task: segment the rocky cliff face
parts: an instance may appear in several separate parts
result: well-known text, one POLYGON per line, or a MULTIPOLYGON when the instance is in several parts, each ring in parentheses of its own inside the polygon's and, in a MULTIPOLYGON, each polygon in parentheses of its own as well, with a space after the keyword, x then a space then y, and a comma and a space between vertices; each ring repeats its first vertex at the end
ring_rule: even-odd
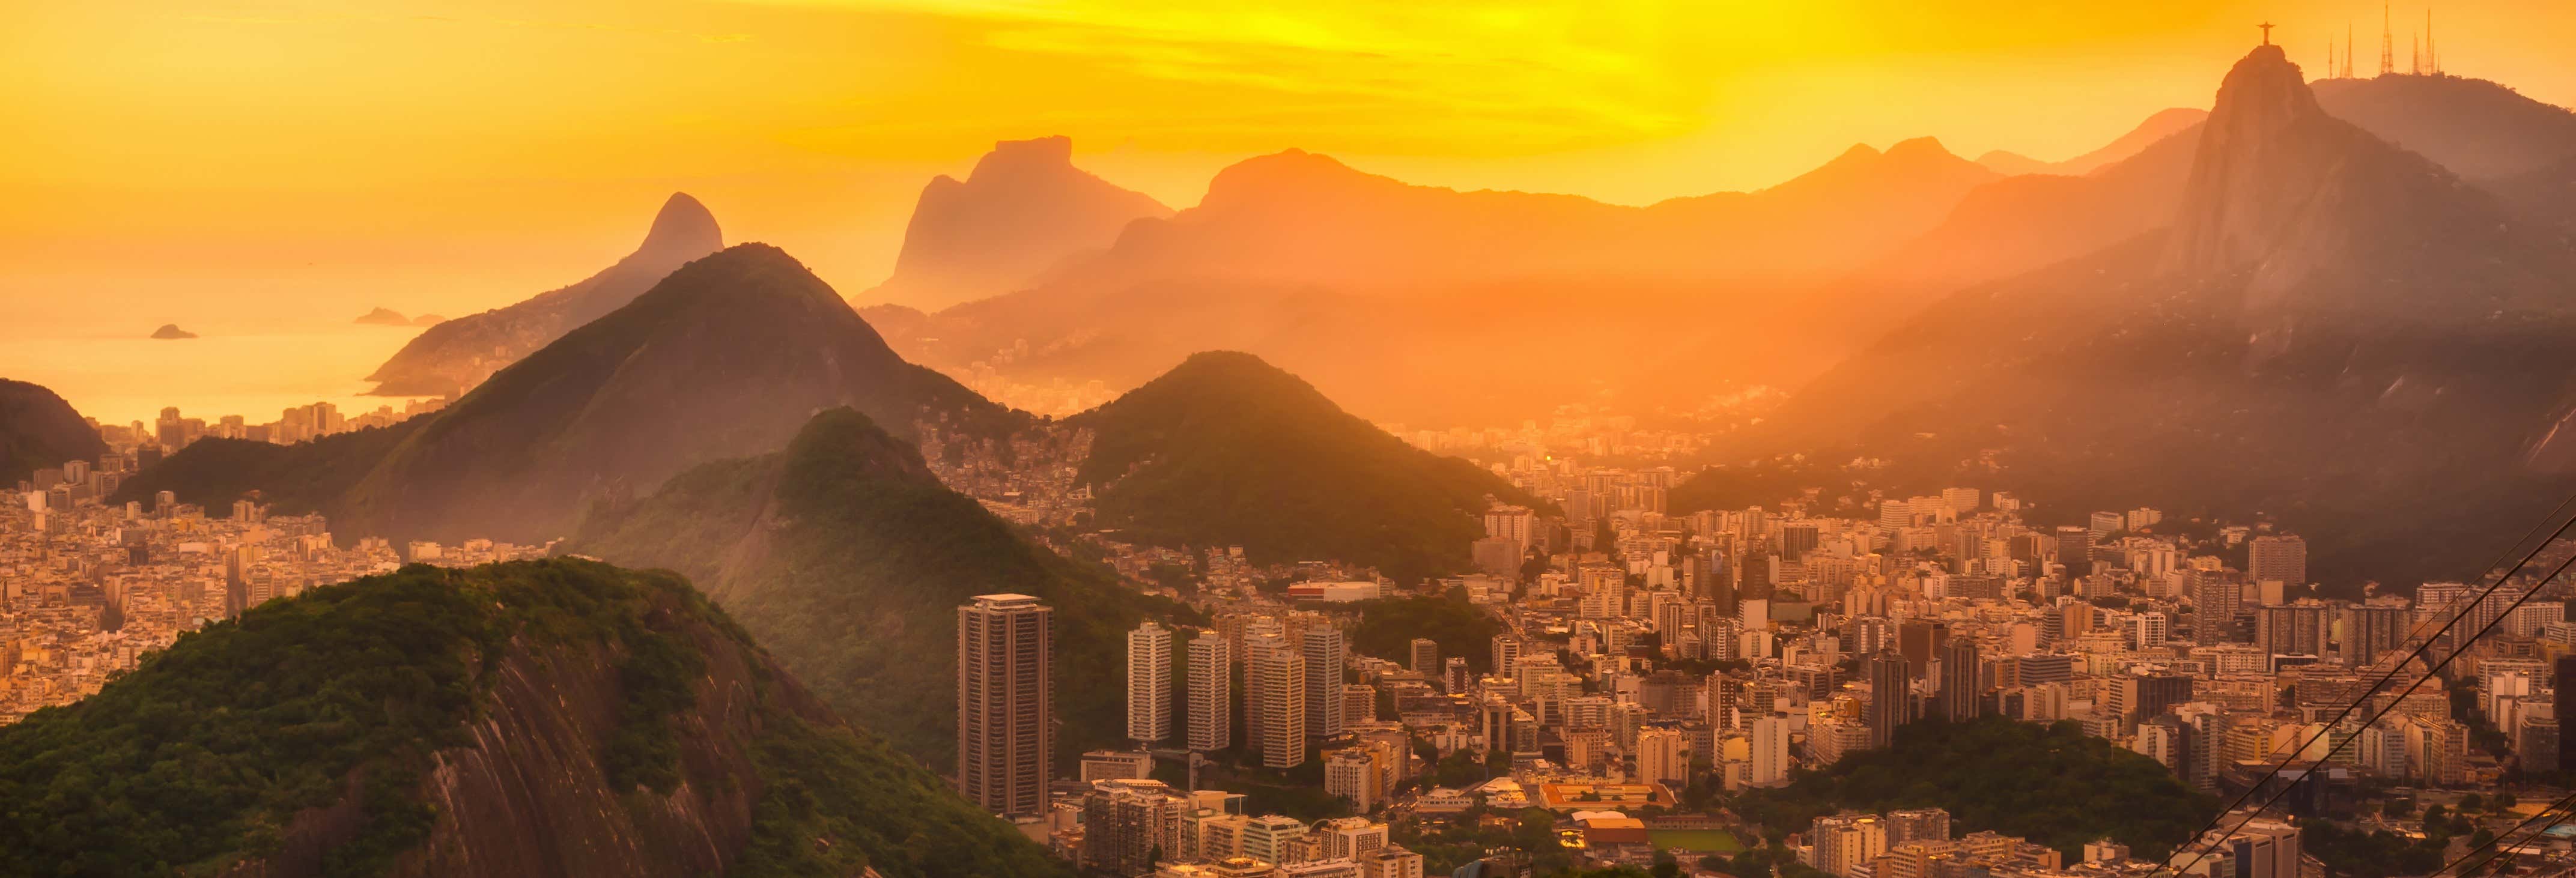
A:
POLYGON ((1039 848, 950 792, 936 776, 837 718, 681 579, 562 559, 449 570, 418 566, 265 604, 188 637, 91 698, 0 730, 0 871, 9 874, 214 874, 247 878, 367 875, 496 878, 1065 875, 1039 848))
POLYGON ((2397 148, 2328 113, 2277 47, 2256 48, 2229 72, 2198 140, 2171 228, 2024 275, 1947 294, 1802 390, 1765 426, 1803 449, 1852 441, 1872 449, 1905 448, 1928 486, 1965 460, 1989 469, 1995 484, 2057 509, 2137 502, 2186 514, 2247 515, 2259 511, 2309 535, 2313 569, 2330 584, 2474 577, 2492 533, 2517 531, 2563 490, 2565 478, 2539 475, 2576 457, 2559 425, 2576 406, 2576 358, 2564 341, 2576 333, 2575 267, 2567 241, 2517 223, 2492 198, 2422 156, 2397 148))
POLYGON ((674 193, 658 212, 644 241, 633 253, 583 281, 498 309, 437 323, 407 344, 366 379, 377 383, 374 393, 389 395, 461 395, 490 375, 578 327, 625 305, 683 264, 723 248, 721 231, 709 210, 685 193, 674 193))
MULTIPOLYGON (((755 806, 765 791, 755 749, 772 724, 797 720, 836 726, 839 721, 796 689, 778 685, 779 669, 702 621, 683 622, 678 631, 708 658, 687 708, 668 718, 675 731, 680 781, 667 795, 621 787, 610 780, 597 744, 618 733, 627 704, 618 650, 601 644, 548 648, 526 641, 513 643, 493 671, 481 714, 464 726, 465 742, 435 751, 414 794, 440 815, 419 847, 399 858, 385 874, 501 878, 520 876, 692 876, 722 874, 751 842, 755 806)), ((277 855, 244 863, 226 874, 280 878, 324 875, 327 853, 358 838, 366 827, 362 781, 334 804, 301 812, 289 823, 277 855)))
POLYGON ((2327 113, 2278 46, 2264 46, 2238 63, 2226 77, 2200 140, 2163 266, 2167 272, 2196 277, 2244 276, 2244 319, 2259 331, 2295 325, 2368 323, 2393 319, 2463 323, 2482 321, 2500 310, 2564 308, 2566 298, 2532 267, 2565 263, 2564 249, 2533 242, 2492 198, 2421 155, 2403 150, 2327 113))

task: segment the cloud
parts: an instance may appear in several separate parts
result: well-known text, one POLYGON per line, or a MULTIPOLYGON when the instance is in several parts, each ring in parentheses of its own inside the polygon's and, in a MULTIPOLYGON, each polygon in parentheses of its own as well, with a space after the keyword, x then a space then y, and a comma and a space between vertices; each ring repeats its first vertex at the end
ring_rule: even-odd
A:
POLYGON ((1328 0, 1292 5, 1179 3, 1157 0, 752 0, 773 5, 929 16, 955 23, 980 46, 1141 81, 1223 93, 1285 117, 1334 116, 1355 127, 1443 129, 1533 143, 1566 145, 1676 134, 1701 127, 1712 59, 1723 56, 1688 46, 1693 29, 1673 27, 1671 4, 1608 2, 1578 8, 1545 3, 1363 2, 1328 0))
POLYGON ((383 24, 425 23, 443 25, 525 28, 603 32, 692 39, 708 43, 732 43, 750 41, 754 37, 746 33, 710 33, 677 29, 593 22, 438 15, 414 15, 406 16, 358 14, 318 13, 304 16, 242 16, 186 15, 174 16, 175 20, 204 23, 270 26, 303 26, 352 23, 383 24))

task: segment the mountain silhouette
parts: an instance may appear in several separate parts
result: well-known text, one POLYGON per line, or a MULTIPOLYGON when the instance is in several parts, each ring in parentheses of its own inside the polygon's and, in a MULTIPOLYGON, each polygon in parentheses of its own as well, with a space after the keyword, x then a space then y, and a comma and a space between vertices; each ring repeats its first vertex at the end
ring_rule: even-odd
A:
POLYGON ((2530 173, 2576 155, 2576 112, 2532 99, 2496 82, 2443 75, 2394 74, 2367 79, 2331 79, 2312 85, 2320 106, 2329 114, 2363 128, 2384 141, 2427 158, 2463 178, 2481 183, 2530 173))
MULTIPOLYGON (((2179 108, 2159 113, 2123 139, 2078 161, 1986 184, 1971 192, 1941 224, 1898 251, 1817 297, 1819 308, 1853 317, 1830 328, 1833 333, 1875 335, 1946 293, 1970 284, 2011 277, 2086 255, 2175 223, 2209 113, 2179 108), (2091 169, 2081 177, 2059 176, 2126 150, 2126 156, 2091 169), (2140 138, 2160 134, 2162 139, 2135 149, 2140 138)), ((2327 79, 2311 86, 2324 113, 2414 153, 2495 194, 2509 215, 2563 239, 2576 233, 2576 200, 2563 197, 2576 188, 2576 113, 2530 99, 2496 83, 2445 76, 2388 75, 2370 79, 2327 79)))
POLYGON ((2168 270, 2199 277, 2246 273, 2242 306, 2249 321, 2485 320, 2498 310, 2563 307, 2566 294, 2553 280, 2565 257, 2511 229, 2501 205, 2428 158, 2393 145, 2327 112, 2278 46, 2265 46, 2230 70, 2199 143, 2164 265, 2168 270))
POLYGON ((965 433, 1004 431, 1012 415, 938 373, 905 362, 830 288, 781 250, 764 244, 743 244, 689 264, 624 306, 530 354, 441 411, 393 426, 292 446, 199 442, 128 484, 133 492, 171 488, 192 502, 225 502, 242 490, 260 490, 269 502, 323 511, 346 533, 447 541, 479 537, 534 543, 568 535, 593 498, 643 492, 696 463, 775 451, 818 409, 851 406, 906 436, 920 419, 940 420, 965 433))
POLYGON ((2083 176, 2035 173, 1998 180, 1973 189, 1937 226, 1818 297, 1818 308, 1851 318, 1830 328, 1833 333, 1872 337, 1947 293, 1967 285, 2020 275, 2063 261, 2084 256, 2169 226, 2174 220, 2197 150, 2200 127, 2194 124, 2083 176))
MULTIPOLYGON (((1248 159, 1217 173, 1203 202, 1166 218, 1134 221, 1107 250, 1059 264, 1035 287, 920 315, 883 312, 890 342, 916 362, 1015 381, 1100 381, 1113 388, 1135 387, 1197 350, 1240 349, 1288 367, 1355 410, 1392 420, 1504 417, 1539 400, 1584 398, 1634 377, 1668 386, 1682 364, 1680 350, 1625 359, 1591 375, 1544 374, 1508 388, 1481 379, 1475 363, 1493 351, 1633 341, 1646 319, 1737 332, 1794 301, 1793 292, 1851 270, 1932 228, 1969 190, 1998 176, 1923 139, 1880 150, 1859 146, 1810 173, 1765 190, 1674 199, 1644 207, 1612 205, 1577 196, 1425 187, 1356 170, 1330 157, 1295 149, 1248 159), (1584 306, 1563 307, 1569 289, 1581 289, 1584 306)), ((1742 359, 1693 365, 1763 366, 1771 352, 1766 343, 1734 344, 1731 335, 1720 346, 1742 359)))
POLYGON ((2320 103, 2331 114, 2362 127, 2382 139, 2423 156, 2495 195, 2517 219, 2538 225, 2540 233, 2563 240, 2576 236, 2576 168, 2576 112, 2535 100, 2495 82, 2451 76, 2387 75, 2365 80, 2332 80, 2315 84, 2320 103))
POLYGON ((2039 174, 2070 176, 2082 176, 2124 161, 2173 136, 2199 126, 2208 116, 2207 111, 2195 108, 2171 108, 2154 114, 2130 131, 2106 145, 2077 157, 2057 162, 2044 162, 2002 150, 1993 151, 1977 158, 1979 164, 2007 176, 2039 174))
POLYGON ((383 307, 375 307, 352 322, 363 325, 404 326, 413 326, 413 321, 399 313, 383 307))
POLYGON ((1736 280, 1810 275, 1860 252, 1902 241, 1934 223, 1962 194, 1997 176, 1923 138, 1898 144, 1884 152, 1860 145, 1816 170, 1768 189, 1672 199, 1642 208, 1611 205, 1576 196, 1418 186, 1356 170, 1330 157, 1294 149, 1242 161, 1217 173, 1203 202, 1163 222, 1136 224, 1107 254, 1065 271, 1066 284, 1178 278, 1237 278, 1269 283, 1334 285, 1371 293, 1527 276, 1673 277, 1736 280))
POLYGON ((1335 560, 1373 566, 1400 583, 1465 569, 1469 544, 1483 535, 1481 517, 1491 498, 1520 503, 1537 502, 1503 480, 1465 461, 1417 449, 1346 412, 1305 382, 1246 353, 1219 351, 1195 354, 1169 372, 1095 410, 1069 418, 1064 426, 1091 432, 1092 442, 1076 478, 1096 488, 1097 521, 1131 540, 1174 546, 1242 546, 1256 564, 1335 560))
POLYGON ((657 214, 642 244, 632 253, 589 278, 509 306, 439 322, 417 336, 367 377, 377 394, 414 396, 462 394, 504 367, 579 327, 627 304, 683 264, 723 249, 721 232, 709 210, 684 192, 670 196, 657 214))
POLYGON ((939 175, 923 189, 911 217, 892 277, 860 297, 863 301, 931 310, 1024 288, 1061 259, 1106 248, 1131 220, 1170 216, 1171 210, 1147 195, 1118 187, 1071 164, 1071 138, 1058 136, 1001 143, 980 159, 965 181, 939 175))
POLYGON ((13 485, 29 477, 36 469, 56 467, 71 460, 95 461, 108 450, 100 435, 71 405, 45 386, 0 378, 0 484, 13 485))
POLYGON ((2267 513, 2309 536, 2314 569, 2330 581, 2474 576, 2496 530, 2511 530, 2552 496, 2551 473, 2576 459, 2560 423, 2576 403, 2576 353, 2562 342, 2576 327, 2566 290, 2576 276, 2565 243, 2527 234, 2492 197, 2435 164, 2328 114, 2277 47, 2258 48, 2229 71, 2194 153, 2172 226, 2044 269, 1948 294, 1797 393, 1762 431, 1775 447, 1849 444, 1912 462, 1892 479, 1937 483, 1972 465, 1995 483, 2063 512, 2136 502, 2187 515, 2267 513))

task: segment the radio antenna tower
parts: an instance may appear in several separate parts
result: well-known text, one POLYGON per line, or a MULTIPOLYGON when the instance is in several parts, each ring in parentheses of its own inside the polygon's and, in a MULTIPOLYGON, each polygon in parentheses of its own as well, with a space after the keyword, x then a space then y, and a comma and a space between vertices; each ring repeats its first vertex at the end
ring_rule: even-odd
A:
POLYGON ((2379 73, 2383 76, 2394 73, 2392 20, 2388 5, 2384 2, 2383 15, 2383 39, 2379 73))
POLYGON ((2347 38, 2345 45, 2342 66, 2339 73, 2341 78, 2349 79, 2354 77, 2353 58, 2354 50, 2353 27, 2348 19, 2347 38))
POLYGON ((2429 5, 2426 12, 2426 28, 2424 41, 2425 73, 2432 75, 2440 75, 2442 71, 2433 31, 2433 14, 2429 5))

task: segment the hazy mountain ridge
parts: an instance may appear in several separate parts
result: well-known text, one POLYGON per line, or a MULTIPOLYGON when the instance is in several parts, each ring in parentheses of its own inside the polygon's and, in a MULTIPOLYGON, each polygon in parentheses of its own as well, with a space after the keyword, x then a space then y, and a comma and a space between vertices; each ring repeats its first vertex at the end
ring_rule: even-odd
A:
POLYGON ((930 310, 1013 291, 1034 282, 1042 272, 1064 259, 1108 247, 1131 220, 1168 217, 1173 211, 1147 195, 1116 186, 1071 164, 1071 138, 1059 136, 998 143, 963 181, 942 175, 925 186, 913 211, 892 277, 859 297, 863 301, 930 310))
MULTIPOLYGON (((1658 313, 1717 332, 1781 309, 1793 289, 1847 271, 1852 261, 1896 246, 1934 225, 1967 191, 1997 175, 1920 139, 1881 152, 1861 146, 1808 175, 1765 190, 1676 199, 1641 208, 1605 204, 1576 196, 1429 188, 1357 171, 1330 158, 1296 150, 1245 160, 1217 174, 1203 203, 1163 219, 1132 222, 1107 251, 1059 265, 1040 286, 941 310, 888 335, 905 356, 958 374, 986 370, 1009 381, 1100 380, 1115 388, 1139 385, 1194 351, 1234 347, 1282 362, 1372 417, 1498 418, 1538 400, 1578 397, 1597 389, 1592 377, 1534 376, 1537 386, 1487 390, 1460 366, 1497 349, 1526 349, 1572 335, 1613 344, 1634 334, 1633 314, 1658 313), (1565 289, 1578 286, 1591 303, 1568 315, 1565 289)), ((1666 379, 1664 364, 1640 363, 1623 378, 1666 379)), ((1741 364, 1758 369, 1765 352, 1747 349, 1741 364)))
POLYGON ((1052 285, 1116 284, 1169 279, 1242 280, 1285 285, 1322 285, 1371 294, 1408 295, 1423 289, 1524 277, 1659 277, 1742 282, 1808 276, 1844 263, 1850 251, 1891 245, 1927 228, 1968 190, 1998 176, 1921 138, 1880 151, 1861 145, 1808 174, 1763 190, 1670 199, 1639 209, 1568 195, 1421 186, 1356 170, 1330 157, 1295 149, 1244 160, 1219 171, 1201 203, 1158 221, 1132 223, 1107 252, 1064 268, 1052 285))
MULTIPOLYGON (((955 754, 955 608, 977 594, 1016 592, 1040 596, 1056 609, 1056 672, 1061 693, 1116 690, 1126 631, 1145 618, 1189 611, 1127 589, 1103 570, 1076 564, 1028 541, 975 502, 942 486, 913 447, 891 436, 858 412, 837 408, 815 416, 783 452, 704 465, 681 475, 651 497, 592 515, 573 548, 622 563, 668 567, 692 575, 788 667, 814 683, 814 692, 838 709, 861 716, 902 750, 933 765, 949 765, 955 754)), ((1123 704, 1114 699, 1066 698, 1057 705, 1066 729, 1059 737, 1060 758, 1123 741, 1123 704)))
POLYGON ((2529 173, 2576 155, 2576 112, 2529 98, 2500 83, 2454 76, 2394 74, 2367 79, 2326 79, 2312 84, 2318 103, 2330 114, 2369 131, 2386 142, 2421 155, 2472 181, 2496 180, 2529 173))
POLYGON ((1042 850, 948 791, 937 777, 842 723, 682 580, 579 561, 544 561, 447 570, 419 566, 268 603, 184 638, 91 698, 0 730, 0 861, 10 873, 150 874, 189 870, 230 875, 652 876, 1065 874, 1042 850))
POLYGON ((582 498, 604 491, 646 490, 695 463, 781 449, 815 409, 852 405, 908 431, 919 417, 1000 418, 1006 413, 945 377, 902 361, 832 290, 780 249, 748 243, 687 265, 625 308, 593 322, 502 371, 394 449, 351 494, 349 525, 366 532, 531 540, 568 534, 582 498))
POLYGON ((2079 156, 2058 162, 2045 162, 2002 150, 1992 151, 1976 159, 1979 164, 2007 176, 2034 175, 2084 176, 2125 161, 2169 138, 2197 127, 2207 119, 2208 111, 2196 108, 2169 108, 2152 115, 2136 127, 2108 144, 2079 156))
POLYGON ((1469 544, 1482 536, 1487 497, 1534 504, 1526 494, 1470 463, 1417 449, 1342 410, 1309 384, 1248 354, 1221 351, 1197 354, 1166 374, 1097 409, 1065 420, 1065 427, 1091 430, 1094 440, 1076 478, 1096 487, 1097 524, 1131 541, 1199 547, 1242 545, 1255 564, 1335 560, 1373 566, 1400 583, 1465 569, 1469 544))
POLYGON ((28 478, 36 469, 54 467, 71 460, 95 461, 108 449, 96 430, 66 401, 47 388, 37 384, 0 378, 0 484, 11 485, 28 478))
POLYGON ((365 379, 377 383, 374 393, 388 395, 456 395, 468 391, 499 370, 575 329, 627 304, 682 265, 724 248, 721 231, 709 210, 686 193, 674 193, 659 210, 642 244, 634 252, 589 278, 508 306, 437 323, 417 336, 365 379))
POLYGON ((1799 393, 1776 417, 1773 439, 1806 446, 1852 443, 1911 460, 1918 484, 1979 476, 2071 516, 2107 503, 2143 503, 2192 514, 2272 512, 2308 534, 2319 577, 2458 577, 2490 547, 2478 538, 2546 507, 2549 491, 2518 469, 2576 397, 2576 357, 2562 341, 2576 330, 2576 309, 2561 291, 2575 274, 2565 248, 2520 233, 2491 198, 2432 163, 2326 114, 2276 46, 2257 50, 2226 77, 2170 232, 1947 297, 1799 393), (1969 465, 1982 449, 2000 449, 2000 473, 1969 465), (2414 551, 2389 552, 2402 533, 2414 551))
POLYGON ((591 498, 647 490, 691 465, 782 449, 815 410, 852 405, 908 434, 918 419, 938 419, 968 433, 1006 431, 1018 418, 938 374, 902 361, 831 288, 775 247, 747 243, 689 264, 631 303, 517 362, 440 412, 390 428, 272 450, 201 441, 128 484, 126 496, 167 488, 189 502, 211 502, 248 488, 275 492, 274 499, 325 512, 342 533, 448 541, 477 537, 532 543, 570 534, 591 498), (245 462, 264 478, 244 478, 245 462))
MULTIPOLYGON (((1194 349, 1248 349, 1306 376, 1343 403, 1382 419, 1459 423, 1515 416, 1512 406, 1589 397, 1605 390, 1648 403, 1689 399, 1693 388, 1670 378, 1677 369, 1727 369, 1764 383, 1799 384, 1947 293, 2077 259, 2174 224, 2209 113, 2186 108, 2155 113, 2123 137, 2057 169, 2087 172, 2004 177, 1918 140, 1879 152, 1862 146, 1802 177, 1765 190, 1671 199, 1646 208, 1621 208, 1571 196, 1435 189, 1357 171, 1327 157, 1295 150, 1243 161, 1218 174, 1204 203, 1159 221, 1135 222, 1108 252, 1063 263, 1037 288, 925 314, 870 311, 896 347, 920 362, 1023 382, 1102 380, 1112 388, 1140 385, 1194 349), (1530 375, 1509 394, 1489 392, 1474 372, 1456 366, 1492 351, 1626 343, 1648 314, 1658 327, 1686 327, 1672 348, 1718 353, 1716 361, 1651 350, 1580 376, 1530 375)), ((2473 81, 2387 77, 2336 83, 2329 113, 2348 106, 2367 130, 2398 140, 2412 114, 2436 113, 2448 90, 2483 87, 2473 81)), ((2543 129, 2551 108, 2494 88, 2516 102, 2483 103, 2522 122, 2481 124, 2476 130, 2543 129)), ((2507 198, 2521 215, 2576 227, 2576 213, 2547 198, 2507 198)), ((2540 189, 2552 192, 2576 181, 2574 172, 2540 189)))
MULTIPOLYGON (((2198 155, 2207 112, 2177 109, 2158 113, 2130 134, 2085 159, 2121 157, 2078 176, 2038 173, 1996 181, 1972 191, 1940 225, 1883 260, 1817 294, 1814 310, 1849 315, 1824 331, 1873 338, 1942 295, 1972 284, 2000 280, 2087 256, 2174 224, 2198 155), (2140 138, 2160 134, 2161 138, 2140 147, 2140 138)), ((2529 134, 2543 140, 2565 140, 2562 129, 2576 125, 2576 114, 2519 96, 2495 83, 2454 78, 2395 75, 2314 83, 2319 108, 2392 144, 2431 145, 2419 153, 2460 177, 2474 177, 2482 168, 2480 142, 2529 134), (2424 118, 2476 133, 2466 144, 2439 128, 2428 138, 2424 118)), ((2513 231, 2534 240, 2553 233, 2562 244, 2576 228, 2576 202, 2553 197, 2576 188, 2576 160, 2507 180, 2480 181, 2518 218, 2541 221, 2541 228, 2513 231)), ((2327 215, 2360 209, 2352 204, 2319 204, 2314 208, 2327 215)), ((2398 156, 2378 152, 2378 160, 2403 162, 2398 156)))

